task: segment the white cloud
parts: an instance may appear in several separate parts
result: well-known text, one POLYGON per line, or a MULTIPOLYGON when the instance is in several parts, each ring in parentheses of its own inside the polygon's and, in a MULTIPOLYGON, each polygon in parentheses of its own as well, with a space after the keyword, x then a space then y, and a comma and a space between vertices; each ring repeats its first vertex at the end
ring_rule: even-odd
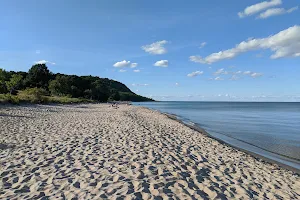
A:
POLYGON ((264 74, 261 73, 253 73, 252 72, 251 77, 255 78, 260 77, 264 74))
POLYGON ((132 86, 149 86, 149 84, 137 84, 133 83, 132 86))
POLYGON ((116 62, 113 66, 117 68, 127 67, 134 68, 138 66, 138 63, 132 63, 129 61, 124 60, 122 61, 116 62))
POLYGON ((158 41, 149 45, 145 45, 141 47, 145 52, 152 54, 163 54, 167 53, 167 49, 163 46, 168 43, 166 40, 161 40, 163 41, 158 41))
POLYGON ((207 43, 206 42, 202 42, 199 48, 201 48, 205 47, 207 43))
POLYGON ((292 8, 288 10, 287 9, 287 13, 290 13, 295 11, 299 9, 298 8, 300 7, 296 6, 292 8))
POLYGON ((247 71, 243 72, 243 74, 248 75, 252 73, 251 71, 247 71))
POLYGON ((130 61, 122 60, 124 61, 117 62, 112 66, 116 67, 126 67, 130 65, 130 61))
POLYGON ((55 65, 56 63, 45 60, 39 60, 41 61, 36 61, 33 63, 38 64, 45 64, 49 63, 50 64, 55 65))
POLYGON ((36 50, 36 54, 40 54, 41 53, 40 50, 36 50))
POLYGON ((272 8, 267 10, 259 15, 257 18, 261 19, 265 19, 272 16, 281 15, 291 13, 294 11, 295 11, 299 8, 298 7, 299 6, 294 7, 290 9, 287 10, 283 8, 272 8))
POLYGON ((216 77, 215 79, 214 77, 214 80, 219 81, 225 80, 224 79, 220 77, 216 77))
POLYGON ((200 56, 190 56, 190 60, 194 62, 209 64, 220 61, 221 60, 234 58, 240 54, 250 51, 261 49, 269 49, 275 53, 270 58, 275 59, 286 57, 300 57, 300 26, 295 26, 291 27, 280 32, 274 35, 265 38, 257 39, 253 39, 248 41, 244 41, 234 47, 234 48, 212 54, 204 58, 200 56))
POLYGON ((138 66, 138 63, 131 63, 130 68, 134 68, 138 66))
POLYGON ((228 72, 224 70, 224 68, 220 69, 218 69, 215 73, 214 71, 214 75, 215 75, 226 74, 224 75, 228 74, 228 72))
POLYGON ((168 67, 168 60, 159 60, 161 61, 157 61, 154 65, 154 66, 163 67, 168 67))
POLYGON ((243 73, 244 75, 248 75, 254 78, 255 78, 259 77, 263 75, 262 73, 253 72, 249 71, 244 71, 243 73))
POLYGON ((176 86, 179 86, 179 83, 175 83, 176 86))
POLYGON ((236 75, 231 75, 233 76, 229 79, 232 80, 234 81, 239 79, 240 78, 236 75))
POLYGON ((193 72, 187 75, 189 77, 194 77, 200 75, 204 74, 203 73, 203 71, 196 71, 194 72, 193 72))
POLYGON ((241 74, 243 72, 241 71, 236 71, 238 72, 234 72, 234 74, 241 74))
POLYGON ((141 71, 138 69, 132 71, 135 72, 137 73, 141 71))
POLYGON ((265 1, 249 6, 244 9, 244 11, 238 13, 238 16, 241 18, 255 14, 271 7, 272 7, 283 4, 281 0, 271 0, 269 1, 265 1))
POLYGON ((126 70, 122 69, 120 69, 119 72, 126 72, 126 70))
MULTIPOLYGON (((190 61, 198 63, 206 64, 206 63, 201 56, 190 56, 189 59, 190 57, 190 61)), ((208 64, 210 64, 209 62, 208 64)))

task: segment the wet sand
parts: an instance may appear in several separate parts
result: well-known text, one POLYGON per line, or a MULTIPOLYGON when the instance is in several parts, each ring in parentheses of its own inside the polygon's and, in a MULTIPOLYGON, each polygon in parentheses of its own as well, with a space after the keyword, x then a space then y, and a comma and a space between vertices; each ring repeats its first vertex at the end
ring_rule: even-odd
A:
POLYGON ((139 107, 122 105, 117 110, 105 104, 88 104, 86 105, 58 106, 0 106, 0 199, 30 199, 35 198, 64 199, 167 199, 171 198, 176 199, 300 199, 300 177, 293 172, 263 161, 227 145, 219 142, 184 125, 158 112, 139 107))

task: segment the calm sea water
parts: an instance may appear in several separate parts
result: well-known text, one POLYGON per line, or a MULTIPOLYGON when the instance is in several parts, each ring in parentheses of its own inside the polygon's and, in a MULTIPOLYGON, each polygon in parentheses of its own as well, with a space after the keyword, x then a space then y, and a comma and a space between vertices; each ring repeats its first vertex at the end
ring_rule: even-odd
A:
POLYGON ((176 115, 180 119, 186 123, 193 123, 205 129, 211 135, 231 144, 236 146, 290 166, 300 169, 300 103, 279 103, 245 102, 147 102, 134 104, 176 115))

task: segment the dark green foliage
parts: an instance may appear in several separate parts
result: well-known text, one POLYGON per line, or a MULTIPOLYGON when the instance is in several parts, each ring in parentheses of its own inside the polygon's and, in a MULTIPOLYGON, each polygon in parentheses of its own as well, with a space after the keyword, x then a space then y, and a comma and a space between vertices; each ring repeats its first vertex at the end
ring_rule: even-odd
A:
POLYGON ((138 102, 149 101, 153 101, 153 100, 146 97, 144 97, 139 95, 133 94, 135 93, 124 92, 120 92, 120 101, 127 101, 138 102))
POLYGON ((69 77, 68 76, 60 75, 60 74, 56 76, 55 80, 51 80, 49 83, 49 90, 51 93, 51 94, 59 96, 65 96, 71 93, 71 86, 69 81, 69 77))
POLYGON ((6 85, 7 76, 8 76, 6 71, 0 68, 0 94, 7 93, 8 91, 6 85))
POLYGON ((90 89, 86 89, 85 91, 84 89, 83 96, 86 100, 87 99, 92 99, 92 90, 90 89))
POLYGON ((19 74, 13 74, 10 79, 10 80, 5 82, 6 84, 6 86, 7 90, 11 93, 9 94, 13 94, 14 90, 15 91, 22 80, 23 78, 23 76, 19 74))
MULTIPOLYGON (((101 78, 94 76, 82 76, 59 74, 54 74, 50 72, 45 64, 36 64, 30 69, 28 73, 24 72, 12 72, 14 71, 7 72, 4 70, 0 69, 0 93, 8 93, 9 91, 6 84, 12 77, 14 81, 12 83, 18 82, 17 89, 24 90, 23 96, 30 96, 31 100, 33 98, 38 102, 47 95, 66 98, 81 98, 103 102, 110 101, 154 101, 148 98, 137 95, 130 90, 127 86, 119 82, 105 78, 101 78), (40 94, 41 90, 48 94, 40 94), (15 79, 22 76, 22 80, 15 79), (28 90, 25 88, 32 88, 28 90)), ((51 97, 47 97, 48 101, 51 97)))
POLYGON ((25 90, 20 93, 22 94, 19 94, 19 97, 21 97, 21 99, 29 101, 32 103, 41 103, 46 102, 45 97, 49 95, 49 92, 42 88, 38 88, 37 87, 33 88, 28 88, 25 90), (29 99, 26 99, 27 98, 29 99))
POLYGON ((119 101, 120 99, 120 95, 118 91, 115 91, 115 93, 114 91, 110 97, 111 100, 115 101, 119 101))
POLYGON ((109 91, 109 89, 106 84, 102 83, 102 81, 101 80, 97 80, 93 82, 92 82, 91 86, 92 94, 92 99, 94 99, 98 100, 102 102, 106 102, 107 101, 110 94, 109 91))
POLYGON ((25 85, 28 87, 35 87, 47 89, 48 87, 48 83, 51 78, 51 74, 52 75, 45 64, 36 64, 35 66, 34 64, 28 72, 28 74, 25 80, 25 85))

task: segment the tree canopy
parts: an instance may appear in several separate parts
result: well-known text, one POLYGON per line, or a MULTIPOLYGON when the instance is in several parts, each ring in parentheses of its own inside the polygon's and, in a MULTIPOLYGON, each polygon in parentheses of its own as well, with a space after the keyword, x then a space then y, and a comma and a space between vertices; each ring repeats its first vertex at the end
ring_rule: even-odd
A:
POLYGON ((13 74, 9 80, 10 81, 6 81, 6 86, 8 91, 9 89, 10 93, 14 93, 13 92, 21 81, 22 81, 23 77, 22 75, 18 74, 13 74))
POLYGON ((8 72, 0 68, 0 93, 11 93, 15 90, 24 90, 30 88, 39 88, 43 89, 53 96, 65 96, 77 98, 82 98, 100 101, 100 102, 113 101, 153 101, 153 100, 136 94, 131 91, 126 85, 117 81, 106 78, 100 78, 96 76, 82 76, 61 74, 59 73, 55 74, 49 71, 49 70, 45 64, 36 64, 31 67, 28 72, 16 72, 12 71, 8 72))
POLYGON ((33 65, 28 72, 25 81, 26 86, 33 87, 38 87, 45 88, 45 90, 48 86, 48 83, 51 78, 52 73, 50 73, 50 72, 45 64, 35 64, 37 65, 33 65))

